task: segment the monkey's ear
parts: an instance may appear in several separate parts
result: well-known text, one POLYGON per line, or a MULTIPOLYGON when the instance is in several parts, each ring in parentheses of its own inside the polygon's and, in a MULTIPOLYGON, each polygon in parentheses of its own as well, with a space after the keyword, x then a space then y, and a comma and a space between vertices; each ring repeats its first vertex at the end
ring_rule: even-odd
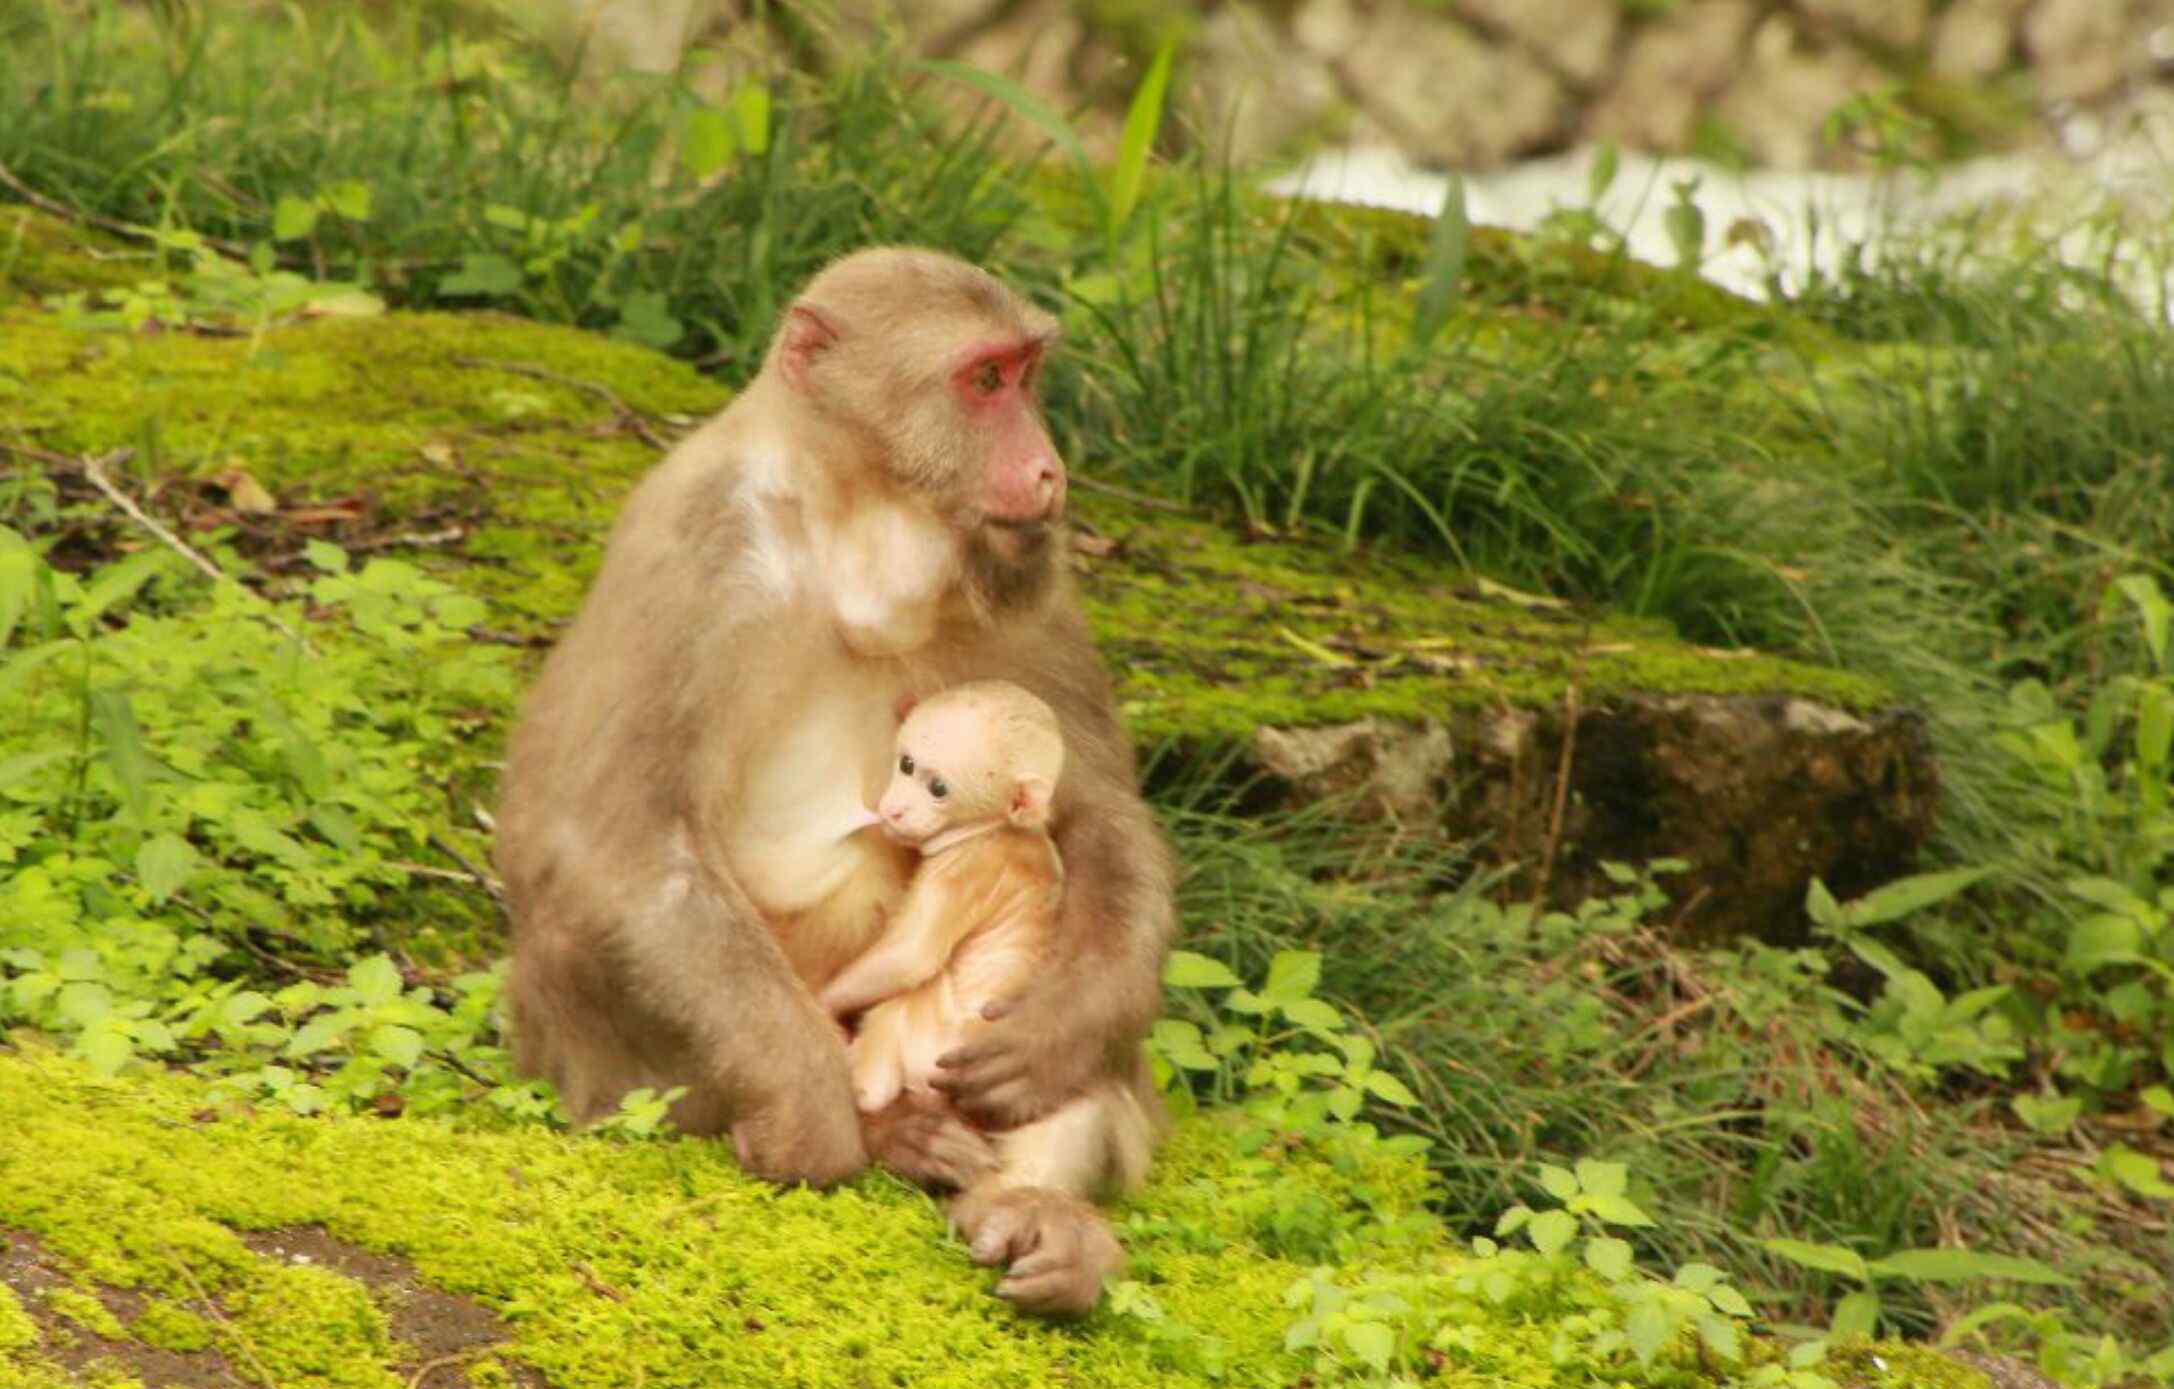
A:
POLYGON ((894 702, 894 714, 897 721, 902 724, 908 717, 919 702, 919 697, 909 692, 900 694, 894 702))
POLYGON ((1031 775, 1020 778, 1016 785, 1008 811, 1010 823, 1023 828, 1042 828, 1048 823, 1053 787, 1047 779, 1031 775))
POLYGON ((806 304, 794 304, 789 308, 781 333, 781 362, 788 380, 803 391, 809 387, 809 374, 816 362, 839 343, 839 330, 823 313, 806 304))

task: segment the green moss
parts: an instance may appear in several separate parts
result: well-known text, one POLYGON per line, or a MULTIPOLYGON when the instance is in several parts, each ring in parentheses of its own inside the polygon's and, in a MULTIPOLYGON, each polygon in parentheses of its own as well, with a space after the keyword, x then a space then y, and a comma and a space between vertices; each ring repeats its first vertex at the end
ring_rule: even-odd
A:
POLYGON ((154 261, 149 251, 20 206, 0 206, 0 307, 17 300, 34 301, 42 296, 81 289, 94 290, 124 286, 153 273, 154 261))
POLYGON ((35 1345, 38 1339, 37 1329, 12 1289, 0 1283, 0 1353, 19 1351, 35 1345))
POLYGON ((1708 651, 1676 641, 1663 624, 1541 604, 1479 584, 1460 571, 1416 559, 1314 544, 1245 541, 1210 523, 1091 498, 1081 509, 1090 524, 1118 544, 1113 553, 1087 560, 1082 581, 1091 619, 1118 678, 1125 716, 1142 739, 1248 737, 1260 724, 1299 725, 1377 717, 1408 720, 1438 718, 1458 708, 1555 704, 1574 680, 1587 703, 1633 692, 1744 694, 1792 692, 1859 709, 1892 701, 1876 682, 1831 670, 1749 653, 1708 651))
POLYGON ((212 1347, 216 1339, 216 1327, 213 1322, 170 1301, 154 1300, 130 1324, 129 1331, 133 1338, 146 1345, 182 1353, 202 1351, 212 1347))
MULTIPOLYGON (((600 391, 654 420, 693 419, 721 407, 726 393, 680 362, 596 335, 488 314, 402 314, 298 324, 250 338, 84 332, 29 307, 0 311, 0 398, 21 437, 68 455, 135 446, 139 473, 203 475, 242 465, 290 508, 338 499, 381 531, 463 526, 462 547, 422 558, 494 603, 493 625, 541 631, 577 608, 622 494, 656 458, 600 391), (492 361, 544 371, 557 381, 490 368, 492 361)), ((1857 708, 1886 702, 1885 692, 1862 679, 1791 662, 1688 648, 1654 624, 1527 606, 1483 592, 1449 567, 1315 543, 1245 541, 1218 525, 1107 500, 1081 489, 1079 515, 1120 548, 1084 562, 1083 589, 1135 730, 1145 740, 1247 738, 1258 725, 1436 717, 1455 707, 1555 704, 1574 678, 1587 701, 1626 692, 1801 693, 1857 708)), ((1608 264, 1637 298, 1678 290, 1719 316, 1765 312, 1695 281, 1621 261, 1608 264)), ((1424 220, 1362 210, 1317 222, 1322 235, 1379 225, 1379 255, 1425 232, 1424 220)))
MULTIPOLYGON (((624 1145, 542 1131, 463 1132, 442 1123, 207 1114, 187 1081, 102 1081, 63 1061, 0 1056, 0 1169, 37 1178, 0 1182, 0 1225, 29 1231, 77 1274, 107 1284, 183 1296, 201 1284, 228 1312, 220 1343, 239 1336, 282 1384, 390 1384, 401 1353, 366 1290, 348 1277, 253 1254, 236 1231, 319 1224, 335 1237, 409 1260, 428 1283, 479 1299, 505 1317, 510 1356, 532 1364, 557 1386, 911 1383, 920 1386, 1050 1383, 1134 1385, 1156 1380, 1145 1343, 1107 1315, 1080 1331, 1023 1323, 987 1292, 992 1276, 971 1267, 928 1198, 876 1175, 829 1194, 773 1191, 739 1175, 722 1146, 695 1140, 624 1145)), ((1240 1158, 1211 1119, 1182 1127, 1134 1213, 1173 1218, 1187 1234, 1129 1236, 1170 1312, 1233 1342, 1240 1383, 1289 1383, 1300 1367, 1280 1352, 1281 1293, 1304 1269, 1254 1248, 1233 1205, 1283 1182, 1350 1209, 1366 1201, 1408 1210, 1424 1178, 1401 1162, 1339 1166, 1319 1156, 1272 1164, 1240 1158)))
POLYGON ((112 1340, 126 1339, 128 1332, 115 1315, 95 1297, 76 1289, 56 1288, 45 1293, 46 1308, 55 1315, 95 1335, 112 1340))

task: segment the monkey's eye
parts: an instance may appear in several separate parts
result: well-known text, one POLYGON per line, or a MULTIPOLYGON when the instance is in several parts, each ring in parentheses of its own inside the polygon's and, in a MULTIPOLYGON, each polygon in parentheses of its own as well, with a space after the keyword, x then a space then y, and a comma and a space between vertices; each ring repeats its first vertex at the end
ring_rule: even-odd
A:
POLYGON ((929 789, 932 797, 938 800, 944 799, 948 793, 948 786, 941 777, 931 779, 929 789))
POLYGON ((902 754, 899 760, 899 771, 903 774, 911 776, 914 770, 914 764, 910 755, 902 754))
POLYGON ((976 390, 985 395, 995 395, 1003 383, 1003 374, 998 364, 993 361, 985 361, 978 366, 973 373, 972 382, 976 390))

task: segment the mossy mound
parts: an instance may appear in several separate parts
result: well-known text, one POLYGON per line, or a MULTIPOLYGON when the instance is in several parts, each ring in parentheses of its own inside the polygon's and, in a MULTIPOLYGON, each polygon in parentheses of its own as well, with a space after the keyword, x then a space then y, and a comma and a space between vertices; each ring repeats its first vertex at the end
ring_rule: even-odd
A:
MULTIPOLYGON (((798 1386, 1180 1385, 1208 1381, 1169 1363, 1142 1322, 1106 1308, 1077 1328, 1024 1322, 990 1293, 927 1196, 875 1174, 830 1193, 776 1190, 740 1175, 722 1145, 697 1141, 616 1142, 525 1128, 493 1132, 416 1119, 300 1118, 208 1103, 202 1087, 173 1078, 102 1079, 57 1058, 0 1053, 0 1285, 0 1387, 143 1383, 130 1366, 293 1386, 505 1385, 798 1386)), ((1225 1345, 1228 1385, 1292 1385, 1312 1363, 1284 1349, 1285 1291, 1323 1257, 1377 1275, 1444 1272, 1463 1260, 1432 1222, 1412 1223, 1426 1180, 1415 1162, 1269 1149, 1241 1158, 1215 1117, 1181 1124, 1145 1190, 1119 1213, 1137 1277, 1175 1323, 1225 1345), (1284 1214, 1312 1203, 1334 1212, 1334 1249, 1294 1250, 1284 1214)), ((1437 1365, 1433 1384, 1590 1384, 1599 1367, 1563 1355, 1540 1318, 1506 1308, 1460 1325, 1460 1350, 1437 1365)), ((1977 1377, 1929 1354, 1896 1347, 1865 1385, 1976 1384, 1977 1377)), ((1723 1383, 1686 1365, 1669 1383, 1723 1383)))
MULTIPOLYGON (((603 336, 490 314, 405 313, 293 323, 250 336, 82 331, 34 299, 106 265, 58 250, 73 232, 32 215, 14 214, 49 251, 21 271, 0 257, 0 388, 17 436, 60 456, 134 448, 139 475, 207 479, 239 466, 277 497, 278 513, 254 517, 206 506, 199 525, 238 525, 290 550, 306 537, 387 541, 428 526, 460 532, 431 562, 465 570, 463 585, 500 605, 505 625, 532 628, 572 615, 623 493, 657 457, 650 440, 723 405, 729 394, 680 362, 603 336)), ((1576 673, 1588 702, 1615 692, 1796 693, 1854 709, 1886 703, 1882 689, 1858 677, 1774 658, 1704 651, 1673 640, 1664 626, 1524 602, 1442 564, 1308 543, 1251 540, 1207 519, 1133 505, 1080 488, 1076 509, 1091 537, 1079 555, 1090 616, 1110 653, 1128 715, 1141 738, 1245 739, 1259 726, 1431 717, 1448 708, 1553 705, 1576 673)))

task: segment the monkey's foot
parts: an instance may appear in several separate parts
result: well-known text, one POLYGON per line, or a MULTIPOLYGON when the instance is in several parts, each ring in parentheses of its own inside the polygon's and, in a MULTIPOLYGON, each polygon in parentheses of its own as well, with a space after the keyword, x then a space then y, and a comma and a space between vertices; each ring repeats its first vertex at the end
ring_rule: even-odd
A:
POLYGON ((857 1116, 848 1108, 841 1114, 809 1105, 794 1113, 776 1105, 742 1119, 731 1127, 734 1150, 742 1168, 750 1174, 783 1185, 833 1186, 850 1178, 866 1167, 869 1158, 858 1131, 857 1116))
POLYGON ((1040 1187, 1002 1187, 987 1182, 954 1199, 950 1215, 968 1244, 971 1259, 982 1265, 1006 1264, 1006 1274, 995 1291, 1026 1311, 1051 1317, 1079 1317, 1091 1311, 1100 1299, 1105 1279, 1123 1268, 1126 1256, 1100 1211, 1091 1203, 1062 1191, 1040 1187))
POLYGON ((904 1092, 878 1112, 862 1115, 863 1138, 874 1161, 912 1182, 935 1189, 962 1191, 995 1172, 999 1159, 988 1137, 967 1125, 949 1104, 936 1096, 904 1092))

